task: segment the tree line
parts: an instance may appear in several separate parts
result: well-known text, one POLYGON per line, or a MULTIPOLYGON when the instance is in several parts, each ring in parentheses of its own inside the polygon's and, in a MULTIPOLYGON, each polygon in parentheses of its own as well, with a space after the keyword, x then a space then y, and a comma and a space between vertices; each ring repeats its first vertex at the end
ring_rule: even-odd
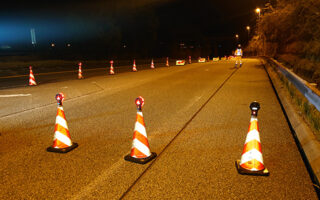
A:
POLYGON ((257 19, 257 26, 255 34, 250 41, 246 49, 247 53, 258 55, 265 55, 273 57, 284 63, 287 67, 291 68, 299 75, 308 81, 311 82, 317 83, 317 87, 320 88, 320 0, 277 0, 273 5, 269 4, 263 9, 260 18, 257 19))

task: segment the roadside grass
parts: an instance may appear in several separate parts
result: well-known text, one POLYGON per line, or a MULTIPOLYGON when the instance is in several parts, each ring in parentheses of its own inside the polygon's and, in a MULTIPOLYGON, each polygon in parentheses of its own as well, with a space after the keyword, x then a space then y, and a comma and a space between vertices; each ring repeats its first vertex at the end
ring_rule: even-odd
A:
MULTIPOLYGON (((297 74, 301 77, 309 82, 316 83, 316 88, 320 90, 320 62, 318 58, 316 59, 309 56, 306 56, 309 58, 302 58, 298 56, 291 54, 282 54, 277 57, 277 59, 281 62, 287 67, 291 69, 297 74)), ((316 48, 320 48, 320 45, 319 47, 316 48)))
POLYGON ((304 96, 291 82, 287 80, 285 76, 278 72, 274 63, 268 62, 268 63, 273 69, 276 73, 284 86, 287 90, 287 91, 291 98, 291 101, 298 111, 298 112, 303 118, 311 128, 314 134, 318 141, 320 141, 320 112, 313 105, 309 103, 308 99, 304 97, 304 96))

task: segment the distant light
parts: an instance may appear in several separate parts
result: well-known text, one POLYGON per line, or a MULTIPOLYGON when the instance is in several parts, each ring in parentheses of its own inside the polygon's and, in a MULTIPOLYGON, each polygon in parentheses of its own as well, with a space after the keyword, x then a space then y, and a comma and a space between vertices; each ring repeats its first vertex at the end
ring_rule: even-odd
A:
POLYGON ((239 36, 237 33, 235 36, 238 40, 239 36))
POLYGON ((70 45, 68 42, 67 47, 71 47, 71 43, 70 45))
POLYGON ((123 47, 124 48, 128 47, 124 44, 123 47))
POLYGON ((246 28, 249 32, 250 29, 250 26, 246 26, 246 28))
POLYGON ((256 8, 255 11, 256 13, 260 14, 261 10, 260 8, 256 8))
POLYGON ((55 44, 53 43, 52 42, 51 47, 55 47, 55 44))

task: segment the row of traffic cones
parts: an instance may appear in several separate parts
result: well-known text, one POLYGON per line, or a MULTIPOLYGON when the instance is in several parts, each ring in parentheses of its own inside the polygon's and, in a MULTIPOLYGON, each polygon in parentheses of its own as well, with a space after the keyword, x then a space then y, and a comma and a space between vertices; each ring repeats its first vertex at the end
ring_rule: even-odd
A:
MULTIPOLYGON (((32 66, 29 66, 29 86, 33 86, 37 85, 35 78, 33 73, 32 66)), ((78 71, 78 79, 84 79, 83 75, 82 74, 82 64, 80 61, 78 65, 79 66, 78 71)))
MULTIPOLYGON (((260 108, 260 104, 257 102, 253 102, 250 104, 251 114, 251 119, 241 159, 236 161, 236 168, 240 174, 269 176, 269 172, 264 165, 259 134, 257 114, 260 108)), ((125 160, 141 164, 145 164, 155 158, 158 155, 150 150, 144 119, 142 112, 142 108, 144 104, 144 98, 140 96, 135 101, 137 108, 137 112, 132 144, 131 153, 124 157, 125 160)), ((78 147, 78 143, 72 143, 67 123, 62 105, 64 98, 64 94, 60 93, 55 96, 58 104, 58 109, 56 117, 55 132, 54 134, 53 145, 47 148, 47 152, 66 153, 78 147)))
MULTIPOLYGON (((29 86, 33 86, 37 85, 32 69, 32 66, 30 66, 29 69, 30 70, 29 75, 29 86)), ((84 79, 84 77, 82 71, 82 64, 80 61, 78 64, 78 79, 84 79)), ((114 75, 115 73, 114 68, 113 66, 114 62, 112 59, 110 62, 110 66, 109 73, 110 75, 114 75)), ((137 69, 135 59, 133 62, 133 66, 132 70, 133 72, 137 72, 137 69)), ((150 68, 154 69, 155 67, 153 59, 152 58, 150 68)), ((167 56, 166 63, 167 68, 169 65, 169 60, 167 56)))
MULTIPOLYGON (((144 164, 150 161, 158 155, 150 150, 150 149, 147 137, 144 120, 142 112, 142 106, 144 105, 144 101, 143 97, 139 96, 135 101, 137 107, 137 111, 135 127, 133 136, 133 140, 131 152, 129 155, 125 156, 125 160, 126 160, 141 164, 144 164)), ((58 93, 55 98, 56 98, 58 106, 56 117, 56 121, 55 126, 53 143, 52 146, 48 147, 47 150, 49 152, 62 153, 66 153, 78 147, 78 144, 71 141, 71 138, 62 104, 65 98, 63 93, 58 93)))

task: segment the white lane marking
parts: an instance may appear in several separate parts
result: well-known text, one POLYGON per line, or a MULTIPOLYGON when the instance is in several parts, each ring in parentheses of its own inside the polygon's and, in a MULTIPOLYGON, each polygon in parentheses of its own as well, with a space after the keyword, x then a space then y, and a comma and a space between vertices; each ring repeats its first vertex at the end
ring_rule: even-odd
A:
POLYGON ((124 164, 124 162, 123 158, 122 158, 105 170, 97 177, 87 185, 78 191, 78 193, 71 198, 72 200, 87 199, 88 199, 87 197, 100 185, 108 180, 113 174, 114 173, 124 164))
POLYGON ((20 97, 31 96, 31 94, 12 94, 8 95, 0 95, 0 98, 4 98, 15 97, 20 97))

